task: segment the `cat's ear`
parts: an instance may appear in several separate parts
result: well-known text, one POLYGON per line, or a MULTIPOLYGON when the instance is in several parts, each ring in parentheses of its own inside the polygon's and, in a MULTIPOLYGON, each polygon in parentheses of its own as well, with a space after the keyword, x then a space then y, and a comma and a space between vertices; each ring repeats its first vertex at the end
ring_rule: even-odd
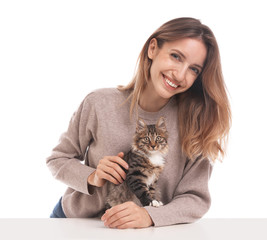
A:
POLYGON ((137 132, 143 131, 146 127, 146 124, 140 117, 137 122, 136 131, 137 132))
POLYGON ((165 118, 164 117, 160 117, 158 120, 156 125, 157 127, 158 128, 164 131, 167 131, 165 123, 165 118))

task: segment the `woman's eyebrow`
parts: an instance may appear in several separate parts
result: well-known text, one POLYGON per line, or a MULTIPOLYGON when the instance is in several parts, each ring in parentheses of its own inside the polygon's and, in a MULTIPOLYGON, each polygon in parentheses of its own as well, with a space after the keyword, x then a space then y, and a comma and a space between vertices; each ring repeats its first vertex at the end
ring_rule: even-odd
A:
POLYGON ((185 55, 180 51, 176 49, 171 49, 171 50, 176 52, 180 54, 182 58, 186 59, 185 55))
POLYGON ((193 65, 201 69, 202 71, 203 67, 203 66, 196 64, 193 65))
MULTIPOLYGON (((186 59, 185 55, 180 51, 176 49, 171 49, 171 50, 176 52, 180 54, 183 59, 186 59)), ((203 68, 204 67, 198 64, 192 64, 195 66, 201 69, 202 71, 203 68)))

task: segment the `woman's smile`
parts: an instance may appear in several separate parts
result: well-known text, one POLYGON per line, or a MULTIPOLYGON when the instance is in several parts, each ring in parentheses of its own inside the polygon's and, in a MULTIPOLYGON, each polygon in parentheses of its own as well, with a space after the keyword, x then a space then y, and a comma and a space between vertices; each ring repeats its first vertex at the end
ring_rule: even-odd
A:
POLYGON ((167 75, 162 74, 163 78, 163 81, 166 87, 171 90, 175 90, 179 87, 180 87, 179 83, 176 83, 178 82, 174 80, 166 76, 167 75))

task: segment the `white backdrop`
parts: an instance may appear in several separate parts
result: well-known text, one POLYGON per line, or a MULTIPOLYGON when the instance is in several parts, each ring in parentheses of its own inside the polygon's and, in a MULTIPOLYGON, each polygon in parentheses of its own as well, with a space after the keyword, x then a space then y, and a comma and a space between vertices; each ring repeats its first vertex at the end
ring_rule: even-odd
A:
POLYGON ((67 187, 53 178, 45 165, 45 159, 57 143, 60 136, 66 129, 71 116, 85 96, 94 89, 105 87, 115 87, 120 84, 126 84, 131 80, 138 55, 145 41, 155 29, 165 22, 173 18, 186 16, 198 18, 212 29, 219 43, 225 79, 229 91, 233 114, 233 123, 227 156, 223 163, 216 163, 210 182, 210 190, 213 199, 211 209, 204 217, 267 217, 267 167, 266 144, 267 124, 266 106, 267 98, 266 89, 267 85, 266 70, 267 40, 266 27, 267 19, 263 0, 248 1, 244 0, 228 1, 198 0, 174 1, 168 0, 100 1, 39 0, 26 1, 0 0, 0 104, 1 108, 0 129, 0 146, 1 150, 0 169, 0 217, 48 217, 54 206, 67 187))

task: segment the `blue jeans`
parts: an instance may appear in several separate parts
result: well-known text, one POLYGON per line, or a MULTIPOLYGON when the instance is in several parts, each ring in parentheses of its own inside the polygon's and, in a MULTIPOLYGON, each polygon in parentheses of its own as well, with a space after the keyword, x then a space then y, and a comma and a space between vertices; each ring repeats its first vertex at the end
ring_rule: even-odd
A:
POLYGON ((51 213, 50 218, 66 218, 66 217, 63 211, 61 202, 62 200, 62 196, 59 201, 54 208, 52 214, 51 213))

